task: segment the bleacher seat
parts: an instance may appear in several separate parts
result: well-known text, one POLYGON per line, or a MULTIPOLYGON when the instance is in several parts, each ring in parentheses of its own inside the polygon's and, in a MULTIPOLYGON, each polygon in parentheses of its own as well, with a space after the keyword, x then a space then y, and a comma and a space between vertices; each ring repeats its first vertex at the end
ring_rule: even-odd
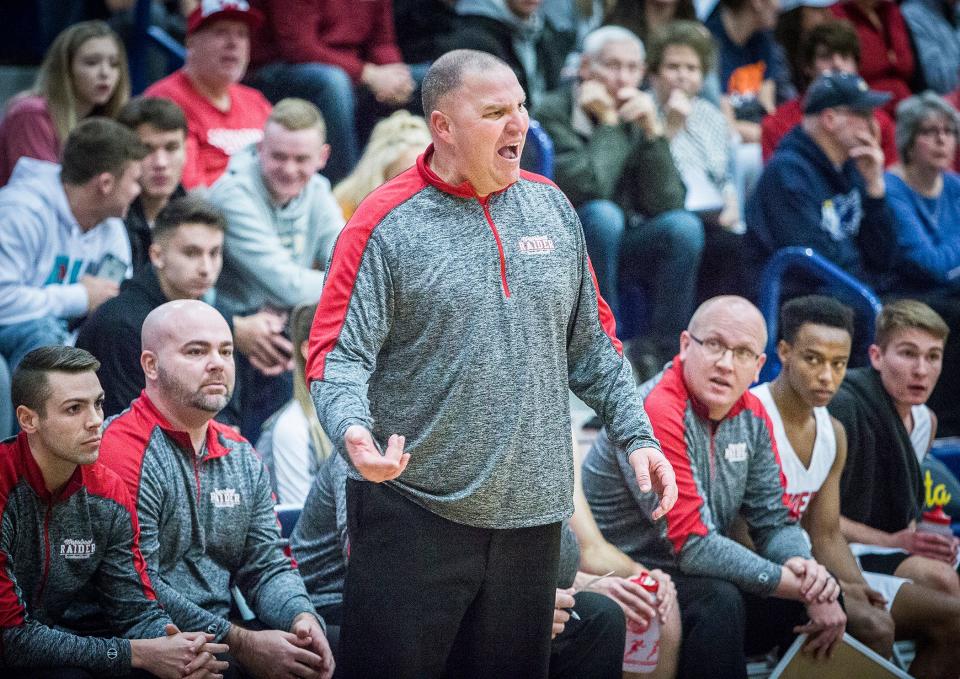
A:
POLYGON ((521 158, 521 168, 539 174, 553 180, 554 149, 552 141, 549 136, 536 120, 530 119, 526 141, 521 158))
MULTIPOLYGON (((881 302, 870 288, 810 248, 794 246, 780 249, 770 258, 763 270, 760 283, 759 308, 765 319, 768 332, 767 359, 760 376, 760 382, 771 381, 779 373, 780 363, 776 353, 779 315, 783 284, 789 269, 800 269, 820 280, 845 303, 854 309, 857 326, 855 331, 854 348, 865 346, 874 335, 875 320, 881 309, 881 302)), ((811 294, 819 291, 809 290, 811 294)))

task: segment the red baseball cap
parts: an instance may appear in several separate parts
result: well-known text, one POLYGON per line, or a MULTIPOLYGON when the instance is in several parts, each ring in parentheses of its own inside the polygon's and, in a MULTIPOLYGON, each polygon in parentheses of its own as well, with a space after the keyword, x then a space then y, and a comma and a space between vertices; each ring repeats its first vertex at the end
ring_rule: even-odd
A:
POLYGON ((216 20, 221 19, 229 19, 242 21, 246 23, 252 31, 262 25, 264 18, 261 12, 251 7, 246 0, 201 0, 200 4, 190 15, 187 21, 187 35, 192 34, 216 20))

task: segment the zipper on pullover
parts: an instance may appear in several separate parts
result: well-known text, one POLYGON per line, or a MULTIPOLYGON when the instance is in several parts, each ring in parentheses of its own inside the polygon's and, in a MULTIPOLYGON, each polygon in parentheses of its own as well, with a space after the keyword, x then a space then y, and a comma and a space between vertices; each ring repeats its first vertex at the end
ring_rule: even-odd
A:
POLYGON ((199 508, 201 501, 201 491, 200 468, 198 458, 195 453, 193 456, 193 465, 196 484, 196 497, 197 505, 199 508))
POLYGON ((489 195, 486 198, 478 199, 483 209, 485 217, 495 239, 498 250, 500 267, 501 281, 505 296, 509 299, 511 295, 507 280, 505 255, 501 240, 496 226, 493 220, 488 207, 489 195))
POLYGON ((46 583, 48 578, 50 566, 50 552, 49 531, 50 519, 52 511, 52 501, 47 503, 44 520, 43 536, 44 542, 44 565, 41 580, 36 593, 36 601, 41 602, 46 583))

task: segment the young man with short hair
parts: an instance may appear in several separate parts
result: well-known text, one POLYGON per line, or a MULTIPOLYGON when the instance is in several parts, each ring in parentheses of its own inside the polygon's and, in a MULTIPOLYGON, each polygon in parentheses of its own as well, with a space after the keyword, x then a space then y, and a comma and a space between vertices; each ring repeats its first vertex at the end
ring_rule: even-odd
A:
POLYGON ((131 246, 132 264, 135 275, 149 264, 149 249, 152 241, 151 232, 159 213, 172 199, 185 196, 186 192, 181 183, 186 157, 187 122, 182 110, 177 104, 167 99, 152 97, 136 97, 128 102, 119 113, 116 120, 135 132, 149 152, 142 162, 141 193, 131 205, 124 221, 131 246))
POLYGON ((903 577, 953 595, 960 595, 960 585, 955 568, 959 540, 915 530, 924 491, 913 438, 932 440, 935 420, 925 404, 940 376, 948 326, 932 308, 915 300, 900 300, 885 305, 877 320, 875 340, 869 349, 870 366, 851 370, 828 409, 845 427, 848 443, 848 457, 841 481, 841 525, 843 533, 865 569, 903 577))
MULTIPOLYGON (((218 283, 218 305, 229 319, 241 314, 270 313, 282 325, 289 310, 301 303, 316 303, 323 287, 326 266, 333 244, 344 225, 343 215, 332 193, 329 181, 320 174, 331 152, 325 138, 325 124, 319 110, 307 100, 290 98, 279 101, 264 126, 262 142, 232 156, 226 172, 209 191, 208 199, 224 213, 226 225, 223 275, 218 283)), ((288 401, 292 392, 292 349, 283 337, 283 346, 268 342, 266 348, 276 347, 272 360, 253 365, 240 361, 238 370, 245 435, 252 441, 259 437, 261 424, 288 401)))
POLYGON ((268 471, 247 440, 228 427, 212 419, 228 404, 234 384, 233 340, 228 325, 218 311, 198 300, 175 300, 153 310, 143 322, 141 363, 146 380, 145 389, 126 412, 111 420, 103 434, 103 463, 118 473, 129 488, 141 528, 141 547, 158 599, 173 620, 185 626, 198 627, 229 644, 232 656, 248 676, 260 678, 330 677, 334 666, 321 619, 314 609, 292 559, 284 553, 274 507, 268 471), (257 617, 259 628, 247 629, 230 619, 233 585, 238 588, 257 617))
POLYGON ((174 199, 160 212, 152 229, 149 250, 151 264, 122 285, 121 293, 97 310, 83 325, 77 339, 77 346, 86 349, 100 360, 98 375, 105 389, 104 413, 108 416, 115 415, 128 407, 144 388, 143 370, 140 365, 141 347, 141 327, 148 314, 155 308, 169 301, 179 299, 200 299, 214 286, 220 273, 225 224, 222 215, 206 201, 194 196, 174 199))
POLYGON ((830 415, 826 408, 843 381, 850 352, 854 318, 851 310, 830 297, 810 296, 790 300, 781 310, 781 337, 777 349, 783 368, 775 380, 751 390, 763 403, 771 420, 786 481, 786 494, 793 516, 804 525, 812 541, 814 556, 842 582, 851 633, 883 656, 889 657, 894 638, 918 640, 917 654, 909 670, 916 677, 955 677, 960 654, 956 641, 960 636, 960 597, 948 596, 907 580, 871 573, 862 573, 840 529, 840 480, 847 457, 846 436, 842 425, 830 415))
POLYGON ((99 362, 85 350, 62 346, 46 346, 26 354, 14 374, 12 392, 21 434, 0 444, 0 637, 3 652, 0 667, 8 679, 86 678, 127 675, 139 668, 164 678, 218 676, 227 666, 211 655, 227 651, 226 645, 212 643, 212 634, 178 632, 156 600, 138 545, 139 530, 135 510, 121 479, 97 461, 101 440, 103 392, 95 374, 99 362), (63 627, 62 615, 83 587, 94 586, 113 630, 125 638, 83 637, 63 627))
POLYGON ((133 199, 139 194, 140 161, 147 151, 134 134, 120 124, 102 117, 82 121, 66 139, 61 166, 25 157, 18 162, 11 180, 0 192, 0 352, 13 370, 26 353, 39 346, 65 342, 68 322, 78 320, 118 293, 120 280, 125 279, 130 263, 130 249, 121 220, 133 199))

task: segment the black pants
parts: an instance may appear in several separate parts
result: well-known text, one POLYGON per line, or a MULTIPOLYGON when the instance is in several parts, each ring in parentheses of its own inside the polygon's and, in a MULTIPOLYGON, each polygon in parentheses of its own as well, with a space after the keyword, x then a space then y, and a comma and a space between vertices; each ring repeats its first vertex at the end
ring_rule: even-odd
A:
POLYGON ((625 641, 625 617, 619 606, 611 598, 592 592, 582 592, 575 596, 576 603, 574 609, 580 617, 579 621, 572 618, 567 622, 562 633, 554 639, 551 648, 549 671, 550 679, 621 679, 625 641))
POLYGON ((360 679, 457 678, 485 677, 534 679, 547 678, 559 553, 560 524, 508 530, 481 529, 452 522, 429 512, 385 485, 348 480, 346 494, 351 549, 346 578, 337 676, 360 679))
POLYGON ((746 679, 746 658, 751 655, 764 654, 777 645, 781 653, 785 651, 796 635, 792 631, 795 626, 805 623, 808 619, 805 608, 801 603, 772 597, 762 598, 742 591, 729 581, 710 577, 688 576, 671 571, 677 589, 683 632, 678 675, 687 679, 746 679))

